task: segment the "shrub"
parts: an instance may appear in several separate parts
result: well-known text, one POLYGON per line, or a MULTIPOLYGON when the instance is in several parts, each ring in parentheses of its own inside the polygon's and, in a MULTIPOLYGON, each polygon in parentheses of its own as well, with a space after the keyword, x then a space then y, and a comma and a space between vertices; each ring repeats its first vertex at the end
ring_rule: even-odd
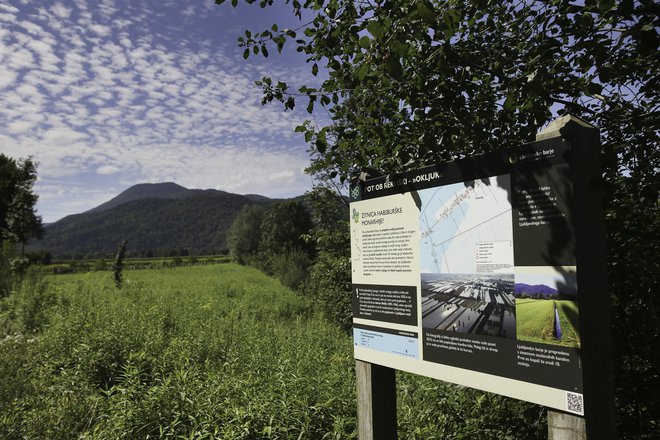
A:
POLYGON ((270 260, 270 267, 274 275, 284 285, 293 290, 301 290, 307 282, 309 274, 309 268, 312 263, 308 255, 305 251, 298 249, 294 249, 282 254, 273 256, 270 260))

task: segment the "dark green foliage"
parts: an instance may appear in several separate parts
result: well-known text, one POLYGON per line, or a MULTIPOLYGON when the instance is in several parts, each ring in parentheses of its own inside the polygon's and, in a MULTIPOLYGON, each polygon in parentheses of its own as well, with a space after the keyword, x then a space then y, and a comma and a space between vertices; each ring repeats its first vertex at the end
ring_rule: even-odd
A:
POLYGON ((227 240, 230 255, 240 264, 245 264, 255 257, 258 252, 261 238, 261 225, 265 210, 264 206, 258 205, 244 205, 235 218, 228 231, 227 240))
POLYGON ((348 205, 346 200, 338 195, 334 191, 319 186, 305 195, 312 217, 313 227, 308 237, 317 250, 317 259, 312 267, 308 292, 311 297, 316 298, 326 317, 341 326, 344 330, 349 331, 352 326, 351 293, 351 284, 350 239, 348 233, 348 205))
POLYGON ((14 247, 8 243, 0 240, 0 299, 7 295, 11 291, 14 281, 14 275, 11 269, 10 260, 14 255, 14 247))
POLYGON ((307 208, 299 201, 288 201, 278 203, 272 206, 264 215, 261 226, 261 238, 259 247, 262 254, 269 256, 274 255, 283 254, 296 249, 303 251, 309 256, 313 256, 313 248, 304 240, 303 236, 308 233, 311 227, 311 222, 307 208))
POLYGON ((309 275, 309 269, 312 263, 308 253, 300 249, 295 248, 270 257, 269 266, 272 273, 282 284, 295 291, 300 291, 304 289, 309 275))
POLYGON ((249 264, 277 278, 286 286, 295 290, 302 290, 307 283, 309 272, 314 256, 314 245, 306 239, 311 227, 310 215, 306 206, 300 201, 291 200, 274 204, 269 210, 265 211, 262 207, 255 205, 249 205, 243 208, 230 228, 228 239, 230 246, 230 253, 239 264, 249 264))
POLYGON ((660 271, 660 210, 653 191, 640 184, 635 177, 622 177, 618 183, 612 186, 611 203, 607 217, 609 257, 609 279, 611 287, 613 337, 615 344, 615 368, 617 403, 624 432, 633 434, 627 438, 660 438, 660 376, 660 302, 657 297, 660 271))
POLYGON ((442 440, 453 439, 458 440, 479 439, 490 440, 547 439, 547 429, 545 412, 542 407, 497 395, 462 387, 454 386, 435 380, 402 372, 397 372, 397 400, 399 423, 399 432, 411 433, 407 438, 421 440, 442 440))
POLYGON ((35 214, 35 205, 38 197, 31 191, 36 179, 36 165, 30 158, 16 161, 0 154, 0 167, 1 171, 0 188, 0 229, 3 234, 3 238, 15 242, 24 242, 32 236, 39 236, 42 231, 41 218, 35 214))
POLYGON ((33 237, 40 238, 43 233, 41 217, 36 215, 36 204, 38 197, 32 189, 37 177, 36 170, 36 165, 31 158, 16 161, 0 153, 0 239, 7 240, 12 243, 21 243, 23 248, 28 240, 33 237))
POLYGON ((122 283, 123 279, 123 262, 126 250, 127 240, 123 240, 118 247, 116 253, 114 261, 112 267, 113 279, 115 286, 117 289, 121 288, 122 283))

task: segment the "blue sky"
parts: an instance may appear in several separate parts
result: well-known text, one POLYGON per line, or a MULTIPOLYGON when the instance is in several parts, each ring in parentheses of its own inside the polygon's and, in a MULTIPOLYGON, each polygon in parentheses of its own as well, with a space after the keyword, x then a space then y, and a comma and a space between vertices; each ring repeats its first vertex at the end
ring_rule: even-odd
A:
POLYGON ((286 9, 261 9, 256 5, 234 9, 228 4, 216 6, 212 0, 61 0, 53 1, 3 0, 0 4, 0 152, 15 158, 31 156, 39 163, 36 191, 39 196, 38 211, 46 223, 92 208, 136 183, 172 181, 189 188, 213 188, 241 194, 255 193, 273 197, 296 196, 311 188, 311 178, 302 172, 309 162, 304 139, 292 129, 308 117, 302 104, 295 112, 283 112, 279 105, 260 105, 261 93, 252 83, 265 75, 297 85, 314 82, 305 61, 291 49, 279 57, 273 49, 269 58, 253 57, 245 61, 236 40, 245 29, 262 30, 277 22, 281 28, 299 23, 286 9))

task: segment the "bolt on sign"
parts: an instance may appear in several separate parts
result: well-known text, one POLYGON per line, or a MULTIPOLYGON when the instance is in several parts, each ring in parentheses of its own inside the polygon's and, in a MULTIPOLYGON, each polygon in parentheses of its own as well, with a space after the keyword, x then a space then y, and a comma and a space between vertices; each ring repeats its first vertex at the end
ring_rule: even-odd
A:
POLYGON ((580 293, 574 224, 573 172, 570 163, 571 145, 558 137, 504 151, 445 163, 395 175, 380 177, 356 183, 350 190, 353 325, 355 358, 362 360, 532 402, 580 415, 584 415, 580 325, 580 293))

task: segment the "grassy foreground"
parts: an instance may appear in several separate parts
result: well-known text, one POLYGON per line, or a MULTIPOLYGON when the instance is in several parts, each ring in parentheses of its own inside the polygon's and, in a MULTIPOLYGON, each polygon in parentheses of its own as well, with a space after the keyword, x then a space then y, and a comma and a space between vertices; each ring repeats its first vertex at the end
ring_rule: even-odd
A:
MULTIPOLYGON (((50 277, 46 283, 29 281, 0 304, 0 439, 145 439, 150 438, 213 439, 356 439, 354 364, 351 338, 314 312, 311 303, 255 270, 231 264, 126 272, 124 288, 116 291, 108 271, 50 277)), ((398 374, 399 436, 405 439, 507 439, 544 437, 544 413, 535 406, 407 374, 398 374)))

